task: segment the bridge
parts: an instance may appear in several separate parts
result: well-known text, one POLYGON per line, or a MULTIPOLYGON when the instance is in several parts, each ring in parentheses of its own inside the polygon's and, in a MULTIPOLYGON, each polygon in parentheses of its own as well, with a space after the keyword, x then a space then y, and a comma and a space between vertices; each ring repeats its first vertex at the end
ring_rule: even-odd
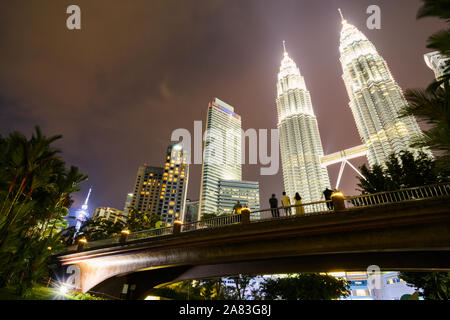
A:
MULTIPOLYGON (((63 280, 68 266, 76 265, 80 271, 79 289, 83 292, 91 290, 108 293, 118 296, 125 285, 133 290, 135 298, 143 296, 148 289, 167 283, 185 280, 231 276, 239 274, 255 275, 306 272, 361 271, 372 265, 377 265, 383 270, 450 271, 450 183, 431 186, 414 188, 363 196, 347 197, 336 195, 331 202, 322 201, 303 205, 308 213, 290 216, 272 217, 270 209, 257 212, 244 211, 239 215, 231 215, 164 228, 134 233, 115 238, 78 245, 70 248, 56 257, 59 264, 59 276, 63 280)), ((296 211, 293 205, 292 212, 296 211)))

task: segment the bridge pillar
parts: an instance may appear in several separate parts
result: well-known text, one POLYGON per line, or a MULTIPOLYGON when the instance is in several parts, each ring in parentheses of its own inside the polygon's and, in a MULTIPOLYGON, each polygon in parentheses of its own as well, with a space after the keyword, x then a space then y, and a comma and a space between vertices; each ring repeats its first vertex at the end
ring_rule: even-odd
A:
POLYGON ((241 211, 241 223, 244 224, 249 224, 250 222, 250 209, 248 208, 243 208, 241 211))
POLYGON ((331 195, 331 199, 333 203, 335 212, 336 211, 344 210, 346 209, 345 204, 344 196, 342 192, 337 190, 331 195))

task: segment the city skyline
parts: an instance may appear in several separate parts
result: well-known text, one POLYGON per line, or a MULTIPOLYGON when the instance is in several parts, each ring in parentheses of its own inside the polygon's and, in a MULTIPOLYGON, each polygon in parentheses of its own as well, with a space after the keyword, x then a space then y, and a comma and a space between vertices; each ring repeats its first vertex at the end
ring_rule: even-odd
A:
MULTIPOLYGON (((58 90, 55 82, 43 80, 53 90, 40 92, 34 78, 21 75, 20 70, 12 77, 7 66, 1 79, 6 88, 1 93, 2 113, 2 135, 14 129, 28 132, 32 124, 40 124, 45 132, 63 133, 64 137, 61 147, 68 156, 68 162, 77 165, 90 176, 90 181, 83 184, 82 189, 75 197, 74 209, 79 207, 90 185, 94 186, 92 207, 109 206, 121 209, 137 166, 143 163, 159 164, 170 137, 170 131, 179 127, 190 127, 194 120, 204 119, 205 101, 216 95, 238 108, 247 128, 275 128, 274 97, 273 85, 280 54, 279 43, 286 38, 294 59, 301 67, 313 99, 326 155, 358 144, 359 137, 347 106, 348 100, 339 72, 338 48, 340 23, 336 8, 341 7, 347 18, 364 31, 381 52, 402 88, 425 86, 434 76, 423 61, 426 37, 440 26, 434 21, 414 21, 419 2, 405 9, 405 2, 394 4, 378 0, 383 16, 382 30, 367 30, 365 26, 367 2, 355 3, 337 0, 326 5, 286 2, 280 5, 269 4, 264 11, 253 2, 241 5, 244 12, 256 7, 258 14, 249 16, 258 22, 268 15, 265 10, 277 9, 283 13, 272 10, 275 16, 285 16, 284 20, 274 19, 280 26, 273 22, 266 39, 255 29, 248 30, 235 40, 239 49, 224 55, 219 50, 231 42, 226 36, 231 34, 223 21, 235 11, 218 12, 214 7, 204 8, 217 15, 216 23, 220 24, 218 35, 212 38, 224 40, 224 44, 210 43, 208 35, 200 37, 199 53, 206 47, 210 49, 206 60, 199 58, 205 65, 193 62, 198 74, 185 70, 194 83, 182 90, 171 74, 179 65, 170 66, 172 56, 161 57, 162 65, 168 68, 155 83, 151 81, 142 87, 151 86, 159 98, 144 97, 133 109, 126 93, 138 89, 131 83, 124 82, 117 94, 113 93, 114 72, 108 72, 108 58, 104 59, 100 69, 94 75, 98 95, 89 91, 91 96, 78 96, 84 86, 82 82, 75 82, 76 90, 58 90), (170 126, 157 118, 168 119, 178 112, 168 112, 158 106, 169 104, 188 111, 181 117, 174 117, 170 126), (404 38, 408 28, 412 28, 418 37, 412 43, 406 40, 391 48, 396 39, 404 38), (216 86, 206 83, 205 72, 211 76, 210 70, 219 60, 222 64, 214 74, 216 86), (309 11, 310 15, 323 17, 323 22, 313 24, 303 11, 309 11), (131 136, 139 137, 139 147, 127 144, 131 136), (28 112, 31 97, 42 104, 28 112), (110 97, 120 97, 115 109, 109 106, 110 97), (309 26, 314 39, 302 32, 302 27, 309 26), (326 44, 330 52, 327 56, 317 48, 326 44), (398 21, 412 21, 414 26, 407 28, 398 21), (63 115, 57 110, 48 108, 53 105, 62 105, 63 115), (336 118, 344 121, 344 129, 338 129, 336 118), (19 81, 23 85, 12 90, 6 89, 19 81), (321 94, 318 82, 327 89, 327 95, 321 94), (74 115, 73 119, 64 119, 68 111, 74 115), (152 124, 145 128, 139 118, 152 124), (84 119, 73 128, 72 121, 84 119), (84 105, 88 98, 94 96, 94 101, 84 105), (43 114, 51 118, 47 122, 42 119, 43 114), (312 41, 318 41, 317 46, 309 45, 312 41), (165 123, 165 127, 158 127, 158 122, 165 123), (310 58, 313 53, 318 54, 315 59, 310 58), (187 98, 189 89, 194 94, 187 98), (249 36, 255 36, 255 40, 249 41, 249 36), (99 114, 103 117, 98 119, 93 114, 99 114), (106 157, 111 164, 105 165, 106 157), (318 34, 324 39, 316 40, 318 34), (86 139, 84 134, 92 138, 86 139), (114 174, 120 168, 121 172, 114 174)), ((92 24, 86 23, 82 35, 60 34, 56 31, 56 36, 66 37, 84 58, 80 62, 74 54, 66 53, 66 57, 57 49, 54 65, 42 60, 42 53, 48 53, 48 43, 43 43, 36 66, 38 72, 53 70, 53 66, 60 64, 67 66, 67 71, 56 74, 60 79, 76 74, 75 80, 85 79, 72 70, 71 64, 85 66, 96 59, 81 50, 83 42, 88 39, 92 24)), ((261 193, 261 207, 268 207, 268 194, 275 193, 279 196, 283 190, 281 174, 270 177, 258 176, 259 166, 248 166, 242 179, 260 181, 261 193)), ((191 200, 198 198, 199 170, 198 166, 191 171, 191 177, 198 176, 189 187, 191 200)), ((30 35, 21 30, 16 40, 26 48, 30 35)), ((354 173, 349 172, 344 179, 354 181, 343 186, 347 191, 355 187, 354 173)), ((11 64, 22 65, 27 57, 25 49, 11 64)), ((131 66, 125 73, 142 80, 142 75, 131 66)), ((138 58, 151 56, 152 51, 137 51, 138 58)), ((334 182, 338 168, 330 168, 330 178, 334 182)), ((12 39, 6 34, 2 39, 5 49, 12 39)), ((112 44, 99 42, 99 50, 107 48, 112 44)), ((142 43, 132 42, 130 47, 135 49, 142 43)), ((108 13, 118 9, 113 6, 108 13)), ((124 57, 114 55, 115 60, 124 57)), ((142 90, 137 91, 142 99, 142 90)), ((118 41, 124 41, 119 34, 118 41)), ((8 9, 17 9, 12 5, 8 9)), ((48 9, 45 5, 40 10, 48 9)), ((155 68, 154 61, 150 68, 155 68)), ((14 24, 6 17, 8 23, 14 24)))

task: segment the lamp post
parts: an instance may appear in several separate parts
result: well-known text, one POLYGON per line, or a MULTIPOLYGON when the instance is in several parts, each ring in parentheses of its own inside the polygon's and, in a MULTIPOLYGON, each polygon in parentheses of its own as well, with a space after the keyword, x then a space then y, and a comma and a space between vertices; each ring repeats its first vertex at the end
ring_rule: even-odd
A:
POLYGON ((78 242, 77 251, 81 251, 83 250, 86 243, 87 243, 87 239, 84 237, 78 240, 78 242))
POLYGON ((131 232, 127 229, 125 229, 121 231, 121 236, 119 242, 122 243, 126 243, 128 236, 130 233, 131 232))
POLYGON ((173 234, 176 235, 181 233, 182 223, 182 221, 180 220, 175 220, 174 223, 173 230, 173 234))
POLYGON ((337 190, 335 190, 331 196, 331 199, 333 203, 335 212, 336 211, 344 210, 346 209, 345 204, 344 195, 341 191, 337 190))
POLYGON ((249 224, 250 222, 250 214, 251 212, 249 208, 247 207, 245 207, 241 209, 241 223, 244 224, 249 224))

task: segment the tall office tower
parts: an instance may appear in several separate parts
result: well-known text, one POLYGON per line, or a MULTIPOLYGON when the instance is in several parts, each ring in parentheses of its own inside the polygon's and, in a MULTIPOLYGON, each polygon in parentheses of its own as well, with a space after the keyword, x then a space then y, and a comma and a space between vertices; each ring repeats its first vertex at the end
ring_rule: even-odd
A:
POLYGON ((424 58, 427 65, 434 72, 436 79, 438 79, 443 75, 445 70, 448 66, 450 62, 450 59, 444 56, 440 53, 440 52, 436 51, 435 52, 431 52, 424 55, 424 58))
POLYGON ((162 187, 160 193, 160 198, 159 202, 160 212, 163 221, 169 226, 176 220, 180 220, 183 221, 184 217, 183 217, 185 208, 188 183, 189 169, 187 162, 187 155, 181 143, 169 145, 166 156, 166 160, 164 168, 162 187))
POLYGON ((295 63, 289 56, 284 45, 284 54, 278 76, 277 91, 278 128, 279 132, 282 165, 285 191, 292 200, 297 191, 303 199, 303 203, 318 201, 322 200, 323 190, 330 186, 327 169, 321 166, 320 158, 324 155, 316 117, 313 110, 310 94, 299 69, 295 63))
POLYGON ((154 215, 159 215, 159 203, 163 180, 164 168, 156 167, 152 167, 145 165, 143 166, 139 166, 132 198, 131 203, 131 207, 137 209, 142 212, 148 212, 154 215))
POLYGON ((407 104, 402 91, 394 79, 384 59, 380 56, 372 43, 354 26, 350 24, 342 17, 342 28, 340 42, 340 59, 343 70, 343 77, 350 100, 350 105, 362 142, 368 146, 368 160, 371 167, 376 164, 383 165, 391 153, 408 149, 414 136, 420 136, 421 132, 414 118, 410 117, 399 119, 399 111, 407 104))
POLYGON ((241 117, 234 112, 234 108, 221 100, 215 98, 213 102, 209 104, 207 116, 205 141, 204 141, 202 173, 200 194, 199 207, 200 216, 204 214, 217 212, 217 207, 219 191, 219 180, 241 180, 242 175, 241 154, 241 117))
POLYGON ((256 211, 260 210, 259 187, 259 182, 244 181, 220 180, 219 183, 218 211, 218 212, 231 214, 233 208, 238 201, 244 206, 248 207, 252 211, 256 211))

